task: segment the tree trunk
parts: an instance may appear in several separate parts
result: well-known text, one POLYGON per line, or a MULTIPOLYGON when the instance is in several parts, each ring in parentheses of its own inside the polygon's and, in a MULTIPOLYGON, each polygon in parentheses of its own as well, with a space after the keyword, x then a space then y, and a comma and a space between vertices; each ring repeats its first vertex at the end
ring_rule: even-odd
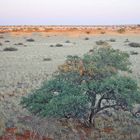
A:
POLYGON ((89 118, 89 125, 93 127, 95 127, 95 120, 94 115, 95 117, 94 110, 92 110, 90 115, 89 118))

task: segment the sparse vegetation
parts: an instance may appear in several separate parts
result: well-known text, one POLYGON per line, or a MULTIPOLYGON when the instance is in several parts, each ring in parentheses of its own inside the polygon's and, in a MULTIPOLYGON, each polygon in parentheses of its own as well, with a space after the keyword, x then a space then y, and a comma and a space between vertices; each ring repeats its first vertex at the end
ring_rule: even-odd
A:
POLYGON ((129 41, 129 39, 127 39, 123 42, 128 43, 129 41))
POLYGON ((25 40, 28 42, 34 42, 35 40, 31 38, 25 40))
POLYGON ((53 59, 49 58, 44 58, 43 61, 51 61, 53 59))
POLYGON ((6 44, 7 43, 11 42, 9 40, 5 40, 6 44))
POLYGON ((89 40, 89 38, 87 37, 83 40, 89 40))
POLYGON ((116 39, 112 38, 108 41, 112 42, 116 42, 116 39))
POLYGON ((101 45, 106 46, 110 45, 105 41, 101 40, 97 41, 96 40, 96 45, 101 45))
POLYGON ((57 44, 54 46, 58 47, 62 47, 64 45, 62 44, 57 44))
POLYGON ((0 47, 1 46, 4 44, 0 43, 0 47))
POLYGON ((3 39, 5 37, 1 36, 0 35, 0 39, 3 39))
POLYGON ((90 34, 90 31, 86 31, 87 34, 90 34))
POLYGON ((105 31, 101 31, 101 34, 105 34, 106 32, 105 31))
POLYGON ((17 43, 13 45, 20 45, 18 46, 23 45, 25 44, 22 43, 17 43))
POLYGON ((130 54, 133 55, 138 55, 139 53, 135 51, 130 51, 130 54))
POLYGON ((97 30, 102 30, 102 28, 97 28, 97 30))
POLYGON ((70 43, 70 41, 68 40, 66 41, 64 42, 66 43, 70 43))
POLYGON ((6 47, 8 48, 4 48, 3 51, 17 51, 19 49, 11 47, 6 47))
POLYGON ((50 45, 50 47, 54 47, 54 45, 50 45))
POLYGON ((134 103, 140 103, 140 94, 139 89, 137 84, 134 80, 129 77, 123 76, 118 73, 120 71, 125 71, 130 72, 130 62, 128 61, 129 55, 123 52, 109 48, 95 48, 93 53, 87 54, 82 58, 75 56, 69 56, 64 64, 59 67, 58 73, 53 76, 51 80, 45 82, 40 89, 36 90, 26 98, 25 96, 21 102, 28 110, 34 114, 45 117, 64 118, 73 118, 81 120, 82 119, 86 125, 91 126, 95 125, 95 120, 96 116, 102 112, 112 108, 112 109, 116 110, 131 111, 134 103))
POLYGON ((139 48, 140 47, 140 43, 137 43, 133 42, 128 44, 130 47, 139 48))
POLYGON ((124 33, 125 33, 125 28, 121 28, 116 31, 121 34, 124 33))

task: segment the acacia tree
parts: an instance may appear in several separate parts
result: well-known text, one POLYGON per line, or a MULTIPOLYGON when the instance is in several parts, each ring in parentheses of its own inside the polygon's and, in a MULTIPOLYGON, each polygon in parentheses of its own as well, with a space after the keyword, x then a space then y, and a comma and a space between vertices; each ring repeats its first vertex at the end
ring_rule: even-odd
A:
POLYGON ((94 123, 94 120, 97 114, 102 111, 110 108, 131 111, 133 104, 140 103, 140 94, 139 89, 137 84, 134 80, 129 77, 123 76, 120 73, 120 71, 125 71, 130 72, 130 64, 128 60, 129 56, 128 54, 120 51, 109 48, 98 48, 100 49, 95 48, 92 53, 88 53, 82 58, 75 56, 69 56, 64 64, 60 66, 58 72, 53 75, 49 81, 45 81, 41 88, 32 92, 28 97, 24 97, 21 102, 23 105, 25 107, 34 114, 45 117, 54 117, 59 118, 59 117, 84 119, 90 125, 94 123))

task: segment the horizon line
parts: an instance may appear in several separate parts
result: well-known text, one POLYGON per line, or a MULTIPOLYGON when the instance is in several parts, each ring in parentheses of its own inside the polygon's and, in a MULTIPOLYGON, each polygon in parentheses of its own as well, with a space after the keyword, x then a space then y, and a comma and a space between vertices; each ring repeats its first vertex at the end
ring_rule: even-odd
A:
POLYGON ((137 24, 88 24, 90 25, 86 24, 69 24, 63 25, 65 24, 59 25, 55 25, 51 24, 53 25, 49 25, 45 24, 47 25, 43 24, 39 24, 37 25, 31 24, 23 24, 13 25, 15 24, 7 25, 0 25, 1 27, 4 26, 52 26, 56 27, 60 26, 64 27, 62 26, 76 26, 74 27, 83 26, 135 26, 140 25, 139 23, 137 24))

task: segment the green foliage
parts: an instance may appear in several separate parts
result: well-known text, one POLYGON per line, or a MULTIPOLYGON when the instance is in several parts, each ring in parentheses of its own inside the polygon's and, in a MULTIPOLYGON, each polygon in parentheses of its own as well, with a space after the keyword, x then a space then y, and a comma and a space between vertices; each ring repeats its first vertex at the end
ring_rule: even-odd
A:
POLYGON ((131 69, 129 68, 130 64, 129 59, 128 61, 129 55, 126 53, 122 52, 118 50, 116 50, 109 48, 101 48, 99 49, 94 49, 94 50, 93 54, 86 54, 83 59, 84 66, 87 71, 90 71, 91 75, 97 76, 98 78, 103 76, 104 77, 114 74, 115 74, 119 71, 117 70, 128 71, 131 69))
POLYGON ((95 48, 92 53, 88 53, 82 58, 75 56, 68 56, 68 57, 64 65, 60 66, 57 74, 53 75, 52 79, 48 81, 45 81, 41 88, 35 91, 27 97, 23 98, 21 103, 31 112, 40 116, 47 117, 63 117, 70 118, 68 117, 77 118, 82 118, 89 122, 90 124, 93 123, 95 116, 101 111, 111 108, 116 109, 131 110, 133 103, 140 103, 140 93, 137 84, 134 80, 129 77, 126 77, 119 75, 119 71, 130 71, 130 62, 128 61, 129 55, 123 52, 109 48, 95 48))
POLYGON ((43 85, 40 89, 37 90, 27 98, 23 98, 22 103, 26 104, 26 107, 33 113, 42 116, 47 116, 62 117, 66 116, 71 115, 71 117, 82 117, 84 116, 80 114, 85 114, 86 109, 88 106, 87 98, 88 99, 80 85, 75 86, 74 83, 75 82, 70 82, 62 77, 60 80, 60 76, 56 76, 53 80, 49 81, 43 85))

